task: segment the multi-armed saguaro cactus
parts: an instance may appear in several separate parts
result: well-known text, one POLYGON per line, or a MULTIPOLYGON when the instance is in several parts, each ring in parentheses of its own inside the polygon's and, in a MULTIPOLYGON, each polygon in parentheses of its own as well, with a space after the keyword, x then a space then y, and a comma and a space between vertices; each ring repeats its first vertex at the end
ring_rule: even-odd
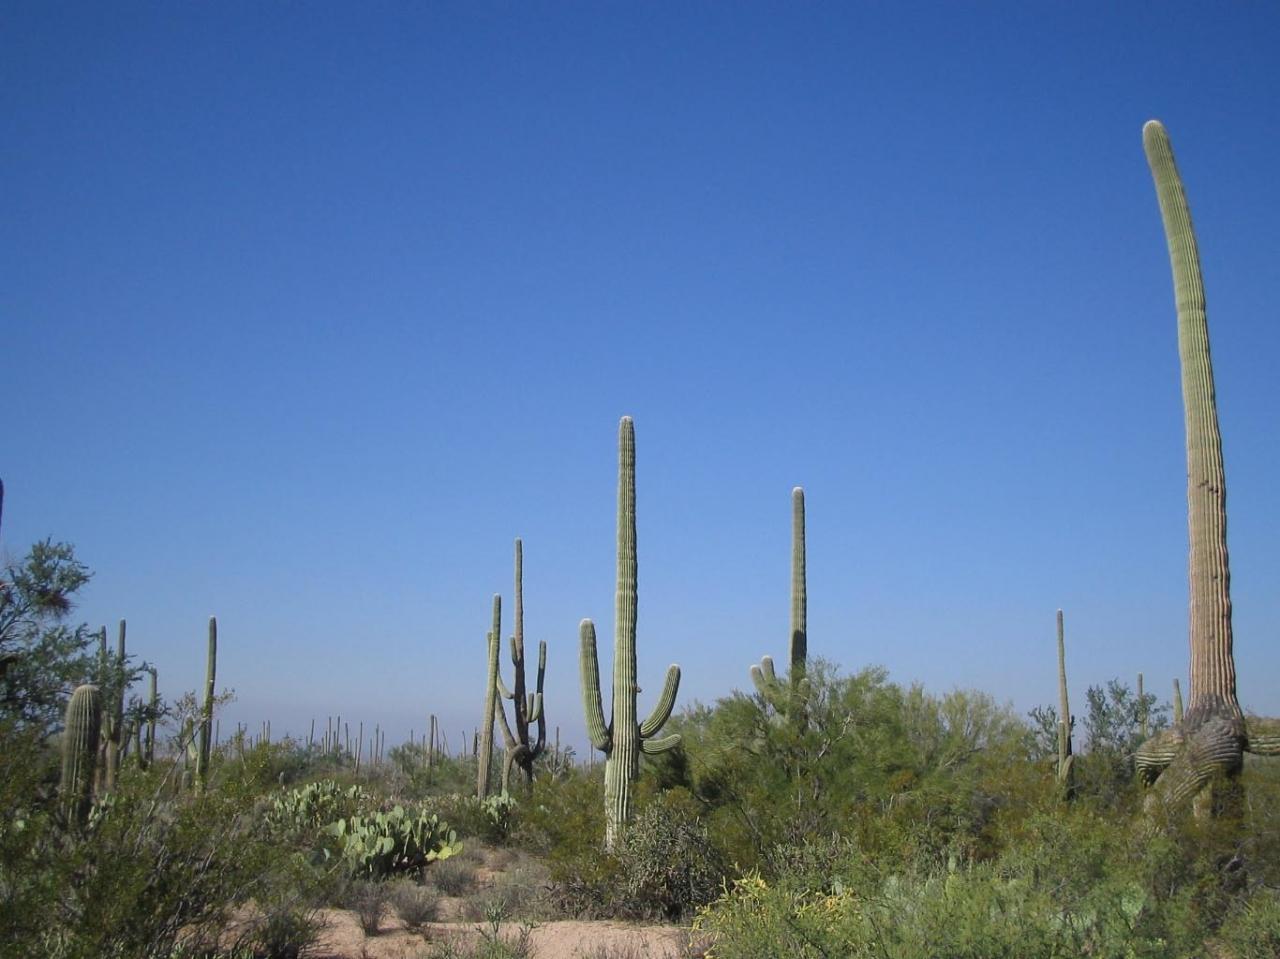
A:
POLYGON ((87 819, 91 805, 101 725, 102 697, 97 685, 81 685, 75 690, 67 707, 62 745, 62 768, 60 794, 63 811, 68 821, 82 825, 87 819))
POLYGON ((217 654, 217 618, 211 616, 209 620, 206 679, 201 721, 199 725, 195 781, 197 791, 202 791, 206 787, 213 742, 213 717, 215 694, 216 662, 217 654))
POLYGON ((1070 799, 1074 791, 1074 760, 1071 735, 1071 718, 1066 679, 1063 611, 1059 609, 1056 615, 1060 713, 1058 721, 1058 754, 1057 779, 1066 797, 1070 799))
POLYGON ((615 599, 615 643, 614 648, 612 718, 607 725, 604 718, 595 630, 591 619, 584 619, 580 626, 580 656, 581 684, 588 734, 593 746, 605 753, 606 848, 615 849, 631 816, 631 784, 639 775, 639 753, 656 754, 678 745, 679 734, 654 739, 671 714, 679 686, 680 668, 674 664, 668 667, 664 687, 650 715, 642 722, 637 722, 637 671, 636 648, 637 601, 637 561, 635 507, 635 444, 632 418, 623 416, 619 428, 619 471, 617 525, 617 581, 615 599))
POLYGON ((795 487, 792 492, 791 622, 789 655, 790 671, 786 684, 777 678, 772 657, 763 656, 761 664, 751 666, 751 677, 759 693, 779 713, 787 714, 798 723, 803 724, 805 712, 803 704, 807 683, 804 675, 807 661, 807 602, 804 492, 802 487, 795 487))
POLYGON ((501 696, 513 702, 515 732, 508 724, 504 708, 500 701, 497 708, 502 727, 506 752, 503 774, 503 792, 509 791, 511 766, 520 767, 527 784, 533 780, 533 762, 544 752, 546 740, 543 688, 546 659, 546 642, 540 642, 535 692, 526 693, 523 628, 522 583, 522 541, 517 538, 515 542, 515 564, 514 633, 511 639, 511 656, 514 669, 512 687, 508 690, 499 673, 495 676, 501 696), (529 728, 531 723, 537 723, 536 739, 531 742, 529 728))
POLYGON ((1190 553, 1190 698, 1183 722, 1150 738, 1137 750, 1136 765, 1146 782, 1158 779, 1162 797, 1174 803, 1197 796, 1219 773, 1233 777, 1240 771, 1245 750, 1271 755, 1280 754, 1280 720, 1245 720, 1237 700, 1226 534, 1225 479, 1198 250, 1186 197, 1164 125, 1152 119, 1143 128, 1144 149, 1154 178, 1170 256, 1175 290, 1186 440, 1190 553))
POLYGON ((488 662, 485 705, 477 753, 477 797, 482 800, 487 798, 490 785, 490 771, 492 760, 494 713, 499 708, 498 693, 498 671, 501 625, 501 595, 495 594, 493 598, 492 615, 492 627, 487 636, 488 662))

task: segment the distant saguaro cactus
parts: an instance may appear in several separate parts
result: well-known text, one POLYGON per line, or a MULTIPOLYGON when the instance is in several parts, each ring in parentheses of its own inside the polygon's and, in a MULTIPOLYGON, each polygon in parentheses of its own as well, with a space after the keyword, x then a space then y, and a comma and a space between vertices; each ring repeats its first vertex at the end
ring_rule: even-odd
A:
POLYGON ((515 544, 514 634, 511 638, 511 656, 514 670, 512 687, 508 690, 498 671, 496 679, 501 696, 513 702, 514 733, 508 722, 502 702, 498 702, 497 713, 501 723, 506 750, 502 784, 504 793, 509 790, 511 769, 513 765, 520 769, 527 784, 532 782, 534 761, 545 751, 546 737, 546 725, 543 690, 546 660, 546 642, 540 642, 535 692, 527 694, 526 687, 523 627, 522 557, 522 541, 517 537, 515 544), (531 723, 537 723, 536 739, 531 740, 529 728, 531 723))
POLYGON ((108 672, 110 679, 108 686, 110 700, 107 721, 105 787, 107 791, 114 790, 125 744, 124 733, 124 709, 127 690, 126 620, 120 619, 118 629, 117 646, 115 660, 108 672))
POLYGON ((102 715, 102 698, 97 685, 87 684, 76 688, 67 706, 62 746, 62 767, 60 787, 60 797, 64 814, 69 822, 84 825, 91 807, 102 715))
POLYGON ((800 726, 805 722, 804 703, 808 686, 805 674, 807 662, 807 593, 804 489, 798 486, 792 490, 791 615, 789 657, 790 669, 786 684, 778 679, 771 656, 763 657, 761 663, 751 667, 750 674, 757 691, 777 712, 787 715, 800 726))
POLYGON ((217 648, 217 624, 216 617, 209 618, 205 691, 202 707, 202 716, 198 732, 198 748, 196 760, 195 782, 197 791, 202 791, 206 788, 213 743, 213 719, 215 691, 217 648))
POLYGON ((1072 798, 1074 794, 1074 760, 1071 735, 1071 718, 1066 677, 1063 610, 1059 609, 1056 615, 1060 712, 1058 724, 1058 755, 1057 778, 1066 798, 1072 798))
POLYGON ((154 762, 155 754, 156 731, 159 714, 158 681, 158 675, 156 667, 152 666, 148 668, 149 678, 149 686, 148 705, 146 717, 147 721, 147 729, 145 743, 145 754, 144 765, 148 767, 154 762))
POLYGON ((1196 798, 1216 775, 1238 776, 1245 750, 1271 755, 1280 754, 1280 721, 1245 719, 1237 700, 1226 533, 1225 477, 1198 250, 1185 192, 1165 127, 1152 119, 1143 128, 1144 148, 1156 187, 1169 252, 1175 291, 1187 455, 1190 603, 1190 697, 1184 721, 1151 737, 1136 751, 1136 765, 1145 782, 1158 781, 1160 795, 1170 803, 1196 798))
POLYGON ((607 725, 604 719, 595 629, 590 618, 580 623, 580 664, 583 700, 588 734, 593 746, 605 754, 606 849, 616 849, 632 813, 631 784, 639 775, 639 753, 656 754, 672 748, 680 742, 679 734, 654 738, 668 719, 675 703, 680 677, 679 665, 670 665, 662 691, 650 715, 642 722, 637 721, 637 662, 636 658, 637 572, 634 426, 631 417, 623 417, 619 426, 619 471, 617 525, 617 582, 615 598, 615 635, 613 677, 612 719, 607 725))
POLYGON ((498 694, 498 670, 501 627, 501 595, 494 594, 492 609, 492 628, 487 634, 488 663, 484 711, 477 755, 477 797, 482 800, 488 796, 490 785, 490 770, 492 761, 494 714, 499 707, 498 694))

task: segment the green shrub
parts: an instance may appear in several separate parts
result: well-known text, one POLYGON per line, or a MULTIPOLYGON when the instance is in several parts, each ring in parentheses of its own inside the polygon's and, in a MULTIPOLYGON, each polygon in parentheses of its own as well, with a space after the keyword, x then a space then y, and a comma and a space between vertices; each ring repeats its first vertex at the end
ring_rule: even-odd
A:
POLYGON ((646 805, 624 834, 618 857, 620 865, 619 889, 615 893, 615 906, 623 915, 645 918, 656 917, 675 921, 715 898, 721 890, 726 870, 721 856, 711 843, 705 825, 697 819, 695 803, 684 790, 674 790, 660 795, 646 805))
MULTIPOLYGON (((263 902, 279 887, 304 897, 316 881, 303 862, 270 841, 253 793, 229 787, 206 795, 168 798, 163 769, 143 773, 133 768, 123 771, 109 802, 97 804, 84 831, 64 832, 47 811, 52 800, 40 794, 33 795, 23 831, 25 845, 7 844, 0 870, 0 886, 16 890, 18 902, 37 889, 44 899, 29 922, 6 925, 4 946, 13 954, 77 959, 169 957, 181 935, 199 937, 201 930, 220 929, 229 911, 251 901, 263 902)), ((14 810, 2 810, 0 820, 12 822, 14 810)), ((7 753, 0 749, 0 766, 6 765, 7 753)))

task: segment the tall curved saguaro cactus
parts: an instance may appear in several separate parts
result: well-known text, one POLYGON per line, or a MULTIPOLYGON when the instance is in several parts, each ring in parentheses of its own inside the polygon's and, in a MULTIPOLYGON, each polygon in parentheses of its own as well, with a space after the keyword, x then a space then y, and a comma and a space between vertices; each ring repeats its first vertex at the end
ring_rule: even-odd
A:
POLYGON ((619 467, 617 529, 617 569, 612 717, 606 724, 603 710, 595 628, 590 618, 580 622, 580 656, 581 684, 588 734, 593 746, 605 754, 606 849, 615 849, 632 814, 631 784, 639 775, 639 753, 656 754, 672 748, 680 742, 679 734, 655 738, 671 714, 679 687, 680 666, 669 665, 662 692, 649 716, 642 723, 637 720, 637 661, 636 657, 637 575, 634 426, 631 417, 622 417, 619 428, 619 467))
POLYGON ((81 825, 86 822, 91 806, 99 742, 103 704, 99 686, 87 684, 76 687, 66 710, 62 749, 62 765, 60 795, 63 811, 68 821, 81 825))
POLYGON ((789 656, 790 670, 787 682, 782 682, 777 677, 772 657, 764 656, 761 663, 751 667, 750 674, 758 692, 776 711, 789 715, 794 721, 804 724, 803 698, 806 687, 805 674, 807 659, 807 597, 804 489, 797 486, 792 491, 791 615, 789 656))
POLYGON ((498 669, 501 628, 501 595, 494 594, 492 606, 492 627, 486 636, 488 653, 485 704, 477 756, 477 797, 482 800, 488 797, 490 785, 490 773, 492 758, 494 719, 495 712, 500 706, 498 698, 498 669))
POLYGON ((546 725, 543 690, 546 660, 546 642, 540 642, 538 667, 534 692, 528 693, 526 687, 523 627, 522 576, 522 541, 517 538, 515 544, 514 632, 511 638, 511 656, 514 670, 512 686, 509 690, 498 672, 495 679, 501 696, 513 702, 514 731, 508 722, 503 705, 499 700, 497 709, 502 728, 506 753, 503 772, 503 791, 509 791, 510 775, 513 765, 520 769, 527 784, 533 780, 533 762, 545 751, 546 737, 546 725), (530 725, 536 723, 536 738, 530 739, 530 725))
POLYGON ((1183 185, 1164 126, 1152 119, 1143 128, 1144 149, 1155 183, 1170 256, 1175 293, 1187 453, 1190 603, 1190 692, 1183 722, 1148 739, 1137 751, 1136 766, 1146 782, 1155 782, 1166 801, 1180 802, 1197 796, 1218 774, 1234 777, 1240 770, 1245 749, 1270 755, 1280 754, 1280 721, 1245 719, 1237 700, 1226 533, 1226 494, 1223 461, 1198 249, 1183 185))
POLYGON ((213 719, 215 692, 217 645, 217 624, 216 617, 210 617, 208 629, 207 660, 205 692, 202 708, 202 716, 198 733, 195 782, 197 791, 202 791, 206 787, 213 743, 213 719))
POLYGON ((1074 760, 1071 735, 1071 718, 1066 677, 1064 627, 1063 611, 1059 609, 1056 615, 1060 713, 1058 723, 1058 757, 1057 778, 1066 798, 1072 798, 1074 791, 1074 760))

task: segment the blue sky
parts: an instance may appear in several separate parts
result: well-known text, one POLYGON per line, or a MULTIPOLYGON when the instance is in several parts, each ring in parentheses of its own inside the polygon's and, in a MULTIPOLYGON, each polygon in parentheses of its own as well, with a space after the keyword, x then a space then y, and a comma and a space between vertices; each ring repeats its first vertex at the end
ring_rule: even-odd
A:
POLYGON ((566 740, 583 742, 577 675, 577 621, 595 618, 607 663, 612 632, 617 420, 632 414, 638 434, 641 706, 657 695, 666 663, 682 663, 681 704, 748 687, 751 663, 786 651, 791 487, 804 485, 808 500, 810 651, 852 668, 882 663, 898 681, 983 689, 1023 710, 1055 698, 1054 610, 1065 608, 1072 695, 1116 676, 1162 693, 1187 670, 1185 465, 1170 266, 1139 131, 1150 116, 1166 122, 1184 176, 1201 245, 1228 477, 1237 666, 1245 708, 1280 714, 1280 444, 1277 232, 1280 10, 1268 4, 18 4, 0 9, 0 352, 6 410, 3 548, 15 555, 43 536, 71 541, 96 574, 78 613, 94 625, 128 618, 132 651, 158 664, 167 696, 200 683, 206 616, 221 620, 220 683, 238 691, 222 726, 271 718, 276 732, 336 713, 403 734, 437 712, 451 740, 480 721, 490 595, 511 596, 513 538, 524 539, 527 641, 548 641, 547 712, 566 740))

